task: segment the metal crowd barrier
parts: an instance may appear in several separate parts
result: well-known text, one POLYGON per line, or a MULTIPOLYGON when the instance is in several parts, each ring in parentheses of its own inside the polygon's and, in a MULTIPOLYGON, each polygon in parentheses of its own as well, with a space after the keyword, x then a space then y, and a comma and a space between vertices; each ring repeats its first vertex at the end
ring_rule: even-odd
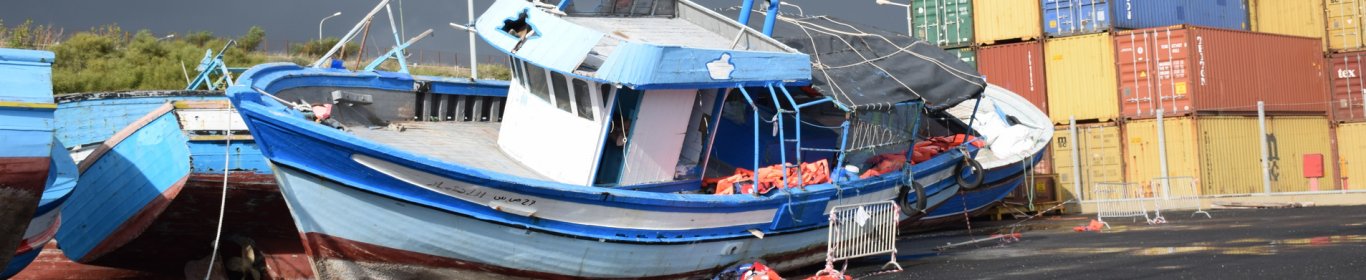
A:
POLYGON ((898 272, 902 269, 896 260, 896 247, 897 223, 901 213, 899 207, 894 201, 883 201, 837 206, 832 209, 829 216, 829 228, 826 267, 816 275, 831 275, 843 280, 843 271, 835 270, 833 264, 837 261, 882 254, 890 254, 891 260, 883 267, 894 266, 898 272))
POLYGON ((1103 182, 1094 184, 1093 193, 1091 199, 1096 203, 1097 211, 1097 220, 1110 229, 1109 225, 1104 218, 1131 218, 1136 222, 1138 217, 1144 218, 1146 223, 1152 224, 1158 222, 1147 214, 1147 202, 1150 198, 1144 195, 1144 190, 1136 183, 1103 182))
POLYGON ((1158 220, 1165 220, 1161 213, 1164 210, 1196 210, 1190 215, 1193 217, 1199 214, 1203 214, 1209 218, 1213 217, 1204 209, 1197 178, 1186 176, 1179 177, 1158 177, 1153 179, 1151 185, 1161 192, 1161 196, 1157 197, 1156 202, 1156 215, 1158 220))

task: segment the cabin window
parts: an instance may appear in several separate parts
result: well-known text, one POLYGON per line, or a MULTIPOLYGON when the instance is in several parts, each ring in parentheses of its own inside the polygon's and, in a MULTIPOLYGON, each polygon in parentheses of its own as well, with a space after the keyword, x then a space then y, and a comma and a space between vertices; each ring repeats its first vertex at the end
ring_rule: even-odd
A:
POLYGON ((558 108, 566 112, 572 113, 572 107, 566 82, 566 79, 561 73, 551 72, 552 81, 554 89, 553 93, 555 96, 555 103, 558 108))
POLYGON ((601 94, 601 101, 604 105, 604 107, 607 107, 609 103, 607 102, 611 102, 611 94, 612 86, 609 84, 601 84, 599 93, 601 94))
POLYGON ((590 121, 594 120, 593 103, 590 97, 590 89, 587 83, 579 79, 573 79, 572 83, 577 115, 590 121))
POLYGON ((548 82, 545 69, 536 66, 531 64, 523 64, 523 71, 526 72, 528 88, 531 93, 545 101, 550 102, 549 89, 548 82))

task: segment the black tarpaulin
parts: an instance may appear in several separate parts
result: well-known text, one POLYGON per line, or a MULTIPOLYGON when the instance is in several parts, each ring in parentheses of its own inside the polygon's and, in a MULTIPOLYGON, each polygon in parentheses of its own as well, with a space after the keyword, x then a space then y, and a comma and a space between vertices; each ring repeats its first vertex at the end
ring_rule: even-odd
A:
POLYGON ((812 56, 812 87, 844 106, 856 110, 875 110, 891 108, 891 104, 922 99, 930 110, 943 110, 964 101, 977 98, 984 91, 986 83, 974 67, 932 44, 900 34, 825 16, 796 18, 784 16, 775 27, 773 37, 795 49, 812 56))

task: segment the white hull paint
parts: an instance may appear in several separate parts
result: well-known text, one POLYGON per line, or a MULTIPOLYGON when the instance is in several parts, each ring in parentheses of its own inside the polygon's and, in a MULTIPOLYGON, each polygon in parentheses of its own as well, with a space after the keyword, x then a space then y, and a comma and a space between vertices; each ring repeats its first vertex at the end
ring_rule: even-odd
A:
MULTIPOLYGON (((296 169, 276 166, 276 174, 297 225, 303 234, 318 234, 408 252, 467 262, 481 267, 435 267, 397 263, 377 263, 360 260, 310 255, 320 278, 392 278, 464 276, 455 272, 498 270, 526 272, 530 274, 596 278, 627 278, 676 275, 681 277, 698 276, 689 273, 707 273, 742 261, 778 257, 777 261, 770 260, 769 265, 778 269, 790 269, 823 261, 825 230, 815 230, 757 238, 753 237, 687 244, 658 244, 603 242, 511 227, 395 200, 328 181, 296 169)), ((315 253, 330 248, 311 248, 315 253)))

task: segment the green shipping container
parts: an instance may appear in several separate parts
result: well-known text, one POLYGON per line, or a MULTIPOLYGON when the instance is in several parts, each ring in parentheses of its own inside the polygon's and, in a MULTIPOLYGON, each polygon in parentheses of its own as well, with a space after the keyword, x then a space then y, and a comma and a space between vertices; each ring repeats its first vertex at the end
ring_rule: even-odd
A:
POLYGON ((977 56, 976 51, 971 48, 961 48, 957 49, 950 49, 945 51, 947 51, 970 65, 975 69, 978 67, 977 56))
POLYGON ((944 48, 963 47, 972 45, 974 41, 972 0, 914 0, 909 8, 911 20, 910 28, 913 36, 944 48))

